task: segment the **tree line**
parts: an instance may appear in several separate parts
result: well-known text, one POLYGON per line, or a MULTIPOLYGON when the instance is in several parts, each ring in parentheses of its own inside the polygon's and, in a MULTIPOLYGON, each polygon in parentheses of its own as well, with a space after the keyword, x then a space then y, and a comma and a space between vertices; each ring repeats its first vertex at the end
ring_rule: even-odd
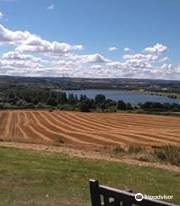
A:
POLYGON ((38 108, 45 109, 47 108, 52 109, 71 110, 75 110, 84 112, 97 111, 108 111, 113 112, 121 110, 137 110, 139 109, 145 111, 180 111, 180 104, 174 104, 154 102, 148 102, 141 104, 137 105, 133 105, 129 103, 126 103, 122 100, 116 101, 105 97, 105 95, 99 94, 94 97, 96 98, 89 98, 85 95, 78 96, 73 94, 66 94, 65 92, 53 91, 49 89, 43 88, 26 88, 22 87, 18 88, 17 87, 13 88, 10 88, 6 90, 0 91, 0 109, 11 109, 15 108, 24 109, 29 109, 38 108))

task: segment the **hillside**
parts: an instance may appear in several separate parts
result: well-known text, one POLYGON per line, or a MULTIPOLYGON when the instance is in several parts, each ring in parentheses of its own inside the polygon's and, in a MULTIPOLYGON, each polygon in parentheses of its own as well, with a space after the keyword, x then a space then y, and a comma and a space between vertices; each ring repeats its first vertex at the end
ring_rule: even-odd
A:
POLYGON ((88 182, 90 178, 98 179, 98 180, 107 185, 126 190, 132 189, 135 192, 141 192, 146 194, 155 195, 162 194, 173 195, 172 202, 178 204, 180 201, 180 193, 179 186, 180 182, 179 173, 166 171, 161 169, 157 169, 148 167, 132 166, 126 164, 103 161, 99 161, 69 157, 64 155, 44 152, 37 152, 20 150, 14 149, 0 148, 0 199, 1 197, 0 206, 62 206, 85 206, 90 205, 89 189, 88 182))

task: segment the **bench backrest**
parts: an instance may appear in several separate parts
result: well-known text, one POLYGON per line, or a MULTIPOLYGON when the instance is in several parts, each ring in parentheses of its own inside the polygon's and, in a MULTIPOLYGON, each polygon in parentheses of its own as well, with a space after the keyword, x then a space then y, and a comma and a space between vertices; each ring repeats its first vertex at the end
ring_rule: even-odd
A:
POLYGON ((108 187, 107 186, 99 185, 98 181, 94 180, 90 180, 90 190, 92 206, 169 206, 171 205, 172 206, 172 204, 167 203, 160 201, 151 200, 147 199, 142 199, 142 201, 136 201, 135 196, 135 194, 128 192, 123 191, 108 187))

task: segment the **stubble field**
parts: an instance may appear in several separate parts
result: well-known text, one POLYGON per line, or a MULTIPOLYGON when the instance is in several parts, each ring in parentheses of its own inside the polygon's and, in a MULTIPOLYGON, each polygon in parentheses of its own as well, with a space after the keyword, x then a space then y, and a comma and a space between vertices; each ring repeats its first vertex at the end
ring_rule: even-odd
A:
POLYGON ((47 111, 0 111, 0 140, 3 141, 19 142, 43 144, 50 144, 54 145, 63 144, 68 144, 82 146, 102 146, 119 145, 123 146, 132 145, 139 145, 147 147, 156 147, 167 144, 180 144, 180 119, 177 117, 157 116, 149 115, 127 114, 119 113, 87 113, 73 112, 55 111, 51 112, 47 111))

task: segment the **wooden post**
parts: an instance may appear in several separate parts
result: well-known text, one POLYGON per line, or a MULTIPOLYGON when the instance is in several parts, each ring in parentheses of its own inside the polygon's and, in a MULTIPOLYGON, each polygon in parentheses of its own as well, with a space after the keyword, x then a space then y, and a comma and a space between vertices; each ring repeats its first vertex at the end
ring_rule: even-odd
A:
POLYGON ((99 189, 99 184, 97 180, 90 180, 89 182, 90 190, 91 200, 92 206, 101 206, 101 201, 99 189))

